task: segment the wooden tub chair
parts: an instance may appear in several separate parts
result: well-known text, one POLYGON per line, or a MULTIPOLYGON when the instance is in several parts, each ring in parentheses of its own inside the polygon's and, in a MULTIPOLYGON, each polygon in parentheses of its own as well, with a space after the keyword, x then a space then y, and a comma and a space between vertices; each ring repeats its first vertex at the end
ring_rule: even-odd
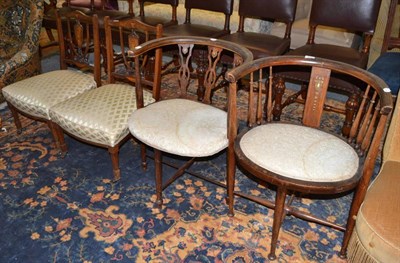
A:
POLYGON ((268 258, 272 260, 277 258, 276 251, 281 225, 286 215, 291 215, 301 219, 324 225, 345 232, 342 251, 344 251, 353 229, 356 216, 373 173, 388 119, 393 107, 393 103, 390 91, 381 79, 360 68, 343 63, 324 59, 289 56, 282 56, 258 59, 235 68, 227 73, 227 78, 230 82, 228 114, 229 118, 228 175, 228 197, 230 214, 234 214, 234 194, 254 201, 274 210, 271 244, 268 258), (363 98, 353 120, 348 139, 341 135, 340 127, 335 123, 324 122, 324 115, 328 113, 324 109, 329 81, 336 72, 359 81, 363 90, 363 98), (292 115, 286 121, 274 122, 272 113, 274 105, 272 94, 277 86, 284 85, 284 81, 279 77, 279 67, 305 67, 311 71, 306 99, 300 114, 292 115), (293 206, 293 198, 312 198, 319 194, 327 198, 347 193, 354 190, 354 195, 346 225, 339 225, 334 222, 324 220, 293 206), (252 195, 250 191, 235 191, 235 172, 236 164, 253 176, 258 182, 275 187, 277 196, 273 201, 252 195), (248 128, 240 130, 238 136, 237 99, 237 81, 250 74, 251 84, 257 87, 257 93, 250 89, 248 117, 248 128))

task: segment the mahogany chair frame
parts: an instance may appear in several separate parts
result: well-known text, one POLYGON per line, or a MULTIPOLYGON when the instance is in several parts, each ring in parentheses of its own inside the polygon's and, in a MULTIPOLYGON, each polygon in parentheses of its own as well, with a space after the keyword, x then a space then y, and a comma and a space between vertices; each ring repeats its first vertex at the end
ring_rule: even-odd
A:
MULTIPOLYGON (((239 45, 225 41, 200 37, 166 37, 150 41, 141 46, 142 47, 131 54, 135 57, 135 65, 139 65, 140 57, 159 48, 168 48, 172 46, 178 46, 181 67, 178 74, 177 97, 188 100, 196 100, 194 95, 188 93, 188 87, 190 80, 190 61, 195 49, 199 47, 203 49, 205 46, 208 50, 208 64, 205 76, 205 85, 206 89, 204 98, 202 102, 207 105, 211 105, 211 96, 213 87, 216 85, 217 78, 216 69, 222 53, 227 51, 232 53, 234 57, 234 65, 239 65, 245 62, 250 62, 253 56, 249 50, 239 45)), ((186 173, 223 187, 227 187, 221 183, 196 173, 190 171, 189 169, 197 157, 188 157, 186 162, 180 167, 170 162, 164 162, 162 158, 163 152, 153 147, 154 151, 155 170, 156 186, 156 202, 160 207, 162 204, 162 191, 178 178, 186 173), (163 164, 174 168, 178 171, 168 180, 163 182, 163 164)), ((138 82, 136 86, 137 90, 137 98, 138 112, 143 106, 142 97, 143 87, 143 83, 138 82)), ((162 98, 160 88, 156 93, 155 97, 157 101, 167 100, 171 98, 162 98)), ((142 165, 145 170, 147 166, 146 152, 142 152, 142 165)), ((140 71, 136 70, 137 79, 140 71)))
POLYGON ((280 228, 285 215, 292 215, 302 219, 331 227, 345 232, 342 247, 340 254, 344 256, 355 222, 355 217, 364 198, 369 183, 374 171, 375 162, 380 151, 379 147, 385 134, 385 128, 393 106, 392 98, 385 82, 376 76, 362 69, 344 63, 321 59, 311 59, 293 56, 263 58, 242 65, 228 72, 226 78, 230 81, 228 111, 229 117, 228 176, 228 198, 230 214, 234 214, 234 195, 244 197, 275 210, 273 222, 273 228, 270 253, 268 257, 272 260, 276 258, 275 252, 280 228), (290 178, 267 170, 256 164, 245 155, 240 147, 239 143, 246 130, 241 132, 238 137, 237 97, 238 81, 242 78, 250 74, 250 79, 258 88, 258 95, 250 89, 249 105, 248 122, 250 129, 259 125, 268 125, 273 119, 272 113, 273 103, 271 96, 274 85, 284 85, 283 81, 275 75, 275 69, 281 66, 300 66, 312 68, 308 93, 309 100, 305 103, 302 121, 304 126, 320 129, 320 122, 324 109, 324 97, 326 93, 331 73, 336 72, 352 76, 365 82, 367 86, 363 93, 363 99, 354 119, 348 138, 342 138, 358 152, 361 161, 358 173, 349 179, 335 182, 316 182, 290 178), (345 192, 355 190, 346 226, 341 226, 301 211, 291 206, 291 198, 285 205, 286 195, 298 193, 332 195, 345 192), (261 181, 276 186, 277 190, 274 202, 257 197, 245 192, 234 191, 236 163, 261 181), (263 90, 271 95, 266 100, 261 100, 263 90), (261 80, 263 75, 266 71, 266 80, 261 80))
MULTIPOLYGON (((162 37, 162 25, 154 26, 148 25, 136 19, 113 20, 108 17, 104 17, 107 51, 107 69, 108 83, 100 88, 107 88, 107 84, 113 84, 117 81, 124 82, 131 84, 138 84, 142 83, 153 88, 153 97, 160 85, 160 77, 162 54, 162 49, 155 50, 154 64, 152 64, 155 75, 154 79, 150 80, 145 79, 140 75, 149 60, 148 56, 133 66, 132 64, 133 60, 131 55, 142 43, 147 41, 151 38, 158 38, 162 37), (122 72, 116 72, 116 64, 121 65, 126 69, 122 72), (119 43, 121 51, 116 54, 114 47, 115 43, 119 43), (139 72, 137 75, 134 71, 135 67, 139 72), (114 39, 117 35, 118 40, 114 39)), ((59 124, 53 123, 60 146, 61 152, 65 155, 68 151, 64 137, 64 133, 78 140, 89 144, 107 149, 111 157, 114 177, 114 181, 120 180, 119 151, 121 146, 133 136, 129 133, 115 145, 111 146, 95 142, 89 140, 75 135, 61 128, 59 124)), ((96 66, 100 68, 100 61, 98 61, 96 66)))

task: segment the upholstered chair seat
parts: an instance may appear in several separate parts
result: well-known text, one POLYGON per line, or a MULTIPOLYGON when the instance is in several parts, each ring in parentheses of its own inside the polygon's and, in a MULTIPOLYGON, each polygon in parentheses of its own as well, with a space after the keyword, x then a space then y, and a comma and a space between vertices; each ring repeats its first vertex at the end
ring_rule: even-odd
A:
POLYGON ((56 104, 66 100, 86 91, 96 88, 97 86, 93 76, 78 71, 68 70, 56 70, 20 81, 7 86, 3 88, 3 94, 7 101, 9 102, 20 111, 28 114, 32 116, 45 119, 50 121, 49 109, 56 104))
POLYGON ((226 112, 212 106, 194 101, 183 99, 172 99, 159 102, 148 106, 138 111, 134 112, 129 120, 129 128, 133 135, 145 144, 162 151, 181 156, 194 157, 199 157, 210 156, 226 148, 228 144, 227 133, 227 116, 226 112))
POLYGON ((243 136, 240 141, 240 147, 246 157, 261 167, 276 174, 289 178, 300 180, 305 180, 315 182, 331 182, 347 180, 353 177, 358 171, 359 158, 354 149, 340 138, 316 129, 308 127, 290 124, 273 123, 275 124, 262 125, 252 129, 243 136), (291 165, 287 165, 288 160, 290 160, 291 165))
MULTIPOLYGON (((113 147, 129 134, 128 125, 128 118, 136 108, 136 97, 134 87, 124 84, 108 84, 70 99, 58 104, 51 108, 50 113, 52 120, 56 123, 66 132, 87 141, 113 147)), ((152 94, 145 90, 144 95, 145 105, 153 102, 152 94)))

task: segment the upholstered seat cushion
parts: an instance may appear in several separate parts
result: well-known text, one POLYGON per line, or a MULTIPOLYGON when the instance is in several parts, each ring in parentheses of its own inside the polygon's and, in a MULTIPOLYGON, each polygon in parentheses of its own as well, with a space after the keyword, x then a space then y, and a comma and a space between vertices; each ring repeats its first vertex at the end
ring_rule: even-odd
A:
POLYGON ((133 135, 144 143, 161 151, 183 156, 192 157, 199 157, 210 156, 226 148, 228 144, 227 135, 227 113, 212 106, 203 104, 198 102, 184 99, 171 99, 155 103, 134 112, 129 120, 129 129, 133 135))
MULTIPOLYGON (((136 108, 136 101, 135 88, 126 84, 108 84, 75 97, 58 104, 51 108, 50 113, 51 119, 66 131, 82 139, 108 146, 113 147, 123 138, 129 133, 128 126, 128 118, 136 108)), ((144 96, 145 104, 153 102, 152 93, 145 91, 144 96)))
POLYGON ((230 34, 221 38, 227 41, 237 43, 245 46, 251 50, 253 54, 255 59, 267 56, 281 55, 282 54, 289 50, 290 44, 290 39, 285 39, 273 35, 256 33, 252 32, 238 32, 236 33, 230 34))
POLYGON ((358 170, 359 160, 358 156, 354 149, 341 139, 332 135, 319 130, 299 125, 274 123, 259 126, 252 129, 243 135, 239 143, 242 150, 245 156, 261 167, 282 176, 299 180, 305 180, 315 182, 333 182, 345 180, 354 176, 358 170))
POLYGON ((2 91, 4 96, 8 102, 21 111, 29 114, 30 115, 46 119, 50 119, 49 112, 50 107, 84 92, 96 88, 97 85, 92 76, 78 71, 68 70, 56 70, 58 71, 53 71, 16 82, 3 88, 2 91))
POLYGON ((287 55, 298 55, 302 56, 307 55, 329 59, 344 62, 355 66, 361 68, 366 68, 369 57, 355 49, 327 44, 314 44, 312 45, 305 45, 298 48, 294 50, 288 52, 287 55))

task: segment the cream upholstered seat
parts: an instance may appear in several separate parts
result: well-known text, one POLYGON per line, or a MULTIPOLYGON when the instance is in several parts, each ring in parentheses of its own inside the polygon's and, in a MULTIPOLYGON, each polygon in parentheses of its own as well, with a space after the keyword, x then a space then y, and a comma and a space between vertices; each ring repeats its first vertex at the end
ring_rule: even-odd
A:
POLYGON ((240 147, 246 157, 250 159, 256 164, 274 173, 290 178, 315 182, 332 182, 346 180, 352 178, 358 171, 359 158, 355 150, 340 138, 319 130, 307 127, 291 124, 276 123, 268 125, 263 125, 256 127, 245 134, 240 141, 240 147), (290 165, 286 164, 290 159, 290 165))
POLYGON ((96 88, 97 84, 91 75, 82 73, 82 72, 70 70, 56 70, 27 79, 15 83, 5 87, 3 90, 3 94, 7 101, 20 111, 28 113, 35 117, 46 119, 50 119, 49 108, 69 98, 71 98, 83 92, 96 88))
MULTIPOLYGON (((51 108, 50 113, 51 119, 65 130, 77 137, 82 138, 88 141, 112 147, 116 145, 125 137, 129 134, 127 123, 129 117, 136 108, 136 96, 134 87, 126 84, 108 84, 57 104, 51 108)), ((144 95, 145 106, 154 101, 151 92, 145 90, 144 95)))
POLYGON ((100 77, 100 68, 95 67, 89 60, 89 55, 94 53, 94 63, 99 65, 100 59, 100 50, 98 24, 97 16, 90 17, 80 12, 76 11, 67 14, 63 14, 61 18, 57 11, 57 24, 59 33, 60 51, 60 64, 61 69, 32 77, 12 84, 1 89, 13 114, 14 120, 18 130, 22 128, 19 120, 18 113, 26 115, 32 118, 47 122, 55 137, 56 136, 50 122, 49 109, 58 103, 95 88, 101 84, 100 77), (88 74, 72 69, 66 69, 70 64, 81 69, 88 70, 92 70, 93 75, 88 74), (64 21, 65 29, 62 28, 61 19, 64 21), (91 49, 85 48, 91 45, 91 49))
POLYGON ((229 90, 228 129, 229 138, 228 155, 228 201, 230 213, 233 215, 234 194, 247 198, 274 210, 271 244, 268 256, 270 260, 277 259, 276 251, 279 246, 278 237, 284 217, 288 214, 309 221, 331 227, 344 232, 342 252, 346 250, 347 243, 354 226, 354 217, 357 213, 372 175, 387 121, 392 109, 392 99, 390 91, 382 80, 362 69, 351 65, 330 60, 310 57, 290 56, 261 58, 249 63, 245 63, 228 72, 226 77, 230 82, 229 90), (360 106, 356 111, 348 137, 344 137, 340 131, 341 122, 346 121, 337 117, 338 122, 327 122, 325 118, 328 112, 325 104, 333 104, 327 98, 329 82, 335 74, 342 74, 348 77, 355 78, 364 92, 360 106), (272 98, 285 83, 280 74, 282 66, 289 69, 295 67, 310 73, 307 81, 309 85, 300 107, 287 113, 285 122, 273 122, 273 111, 279 108, 280 103, 272 98), (319 218, 301 208, 294 207, 293 198, 302 198, 305 194, 308 198, 323 195, 327 198, 347 193, 356 189, 354 195, 346 225, 340 225, 325 218, 319 218), (271 185, 276 192, 276 196, 273 202, 252 193, 251 189, 235 189, 235 161, 261 185, 271 185), (255 88, 249 89, 248 129, 241 129, 238 134, 237 94, 238 82, 244 77, 250 80, 250 85, 255 88))
POLYGON ((171 99, 152 104, 139 111, 134 112, 129 120, 129 128, 133 135, 147 145, 154 147, 162 151, 182 156, 195 157, 209 156, 219 152, 227 147, 228 143, 227 136, 227 116, 226 112, 214 107, 194 101, 181 99, 171 99))
MULTIPOLYGON (((162 191, 176 179, 183 175, 198 157, 209 158, 226 148, 228 144, 227 129, 227 113, 211 105, 212 90, 218 84, 217 73, 217 66, 221 61, 222 54, 231 57, 234 66, 238 65, 245 61, 252 61, 252 55, 249 50, 241 46, 226 41, 201 37, 165 37, 144 44, 133 53, 136 59, 158 48, 178 48, 179 67, 177 84, 170 87, 175 89, 174 96, 167 96, 158 89, 156 98, 160 98, 156 102, 134 112, 129 120, 129 129, 135 138, 154 149, 155 172, 156 182, 156 203, 162 206, 162 191), (193 54, 199 50, 204 51, 205 85, 204 97, 201 103, 195 100, 195 95, 188 90, 191 76, 190 71, 193 54), (170 161, 167 165, 177 168, 176 173, 163 182, 163 174, 162 170, 163 164, 162 157, 163 153, 181 156, 185 163, 179 166, 170 161)), ((142 155, 143 166, 146 166, 146 156, 142 155)), ((201 178, 216 183, 208 178, 196 175, 201 178)), ((138 92, 142 91, 139 86, 138 92)))
MULTIPOLYGON (((63 134, 64 132, 84 142, 102 147, 107 148, 111 156, 114 180, 120 179, 119 155, 119 147, 131 137, 128 127, 128 118, 137 108, 137 101, 135 87, 130 84, 137 81, 132 66, 133 61, 128 55, 143 41, 148 41, 150 36, 158 38, 162 36, 162 26, 150 26, 136 19, 113 20, 106 16, 104 22, 107 47, 107 70, 109 83, 98 88, 71 98, 51 107, 50 115, 59 139, 62 152, 66 154, 67 148, 63 134), (123 50, 124 52, 114 50, 114 45, 119 45, 118 50, 123 50), (115 83, 116 79, 126 82, 122 84, 115 83), (139 34, 146 36, 144 39, 140 40, 139 34)), ((147 58, 138 64, 144 67, 148 65, 145 61, 153 61, 156 69, 152 70, 150 65, 147 69, 156 73, 161 70, 161 53, 157 52, 154 60, 147 58)), ((142 95, 141 102, 145 105, 154 102, 153 93, 145 89, 142 95)), ((160 84, 159 79, 154 77, 154 81, 146 81, 146 84, 157 90, 156 86, 160 84)), ((138 71, 142 72, 144 68, 139 68, 138 71)))

